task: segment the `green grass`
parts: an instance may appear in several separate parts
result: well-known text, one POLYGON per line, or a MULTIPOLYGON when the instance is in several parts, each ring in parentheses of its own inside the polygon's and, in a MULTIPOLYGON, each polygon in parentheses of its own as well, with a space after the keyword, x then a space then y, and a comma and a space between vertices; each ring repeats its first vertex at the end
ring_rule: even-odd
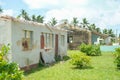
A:
MULTIPOLYGON (((25 80, 120 80, 120 71, 116 69, 116 67, 113 61, 114 61, 114 58, 112 53, 110 52, 106 52, 102 53, 102 56, 97 56, 91 57, 92 64, 92 68, 84 69, 78 69, 74 68, 74 66, 69 63, 69 60, 61 62, 59 62, 52 66, 46 67, 41 67, 37 69, 31 71, 27 73, 25 73, 25 80)), ((69 55, 70 54, 74 51, 68 51, 69 55)))

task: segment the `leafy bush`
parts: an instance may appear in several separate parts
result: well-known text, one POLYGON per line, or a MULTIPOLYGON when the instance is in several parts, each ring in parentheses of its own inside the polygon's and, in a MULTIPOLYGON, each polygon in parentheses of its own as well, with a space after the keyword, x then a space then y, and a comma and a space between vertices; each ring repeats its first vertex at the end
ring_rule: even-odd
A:
POLYGON ((86 53, 86 55, 91 56, 97 56, 101 55, 101 53, 100 46, 98 45, 87 45, 83 43, 79 46, 80 51, 86 53))
POLYGON ((6 59, 5 61, 4 57, 8 52, 10 50, 9 45, 7 46, 3 45, 0 52, 0 80, 22 80, 23 74, 23 72, 19 70, 19 68, 17 64, 15 63, 9 63, 6 59))
POLYGON ((101 54, 100 46, 98 45, 92 45, 91 44, 92 48, 90 51, 90 55, 93 56, 100 56, 101 54))
POLYGON ((116 48, 115 51, 115 62, 117 66, 118 69, 120 69, 120 48, 116 48))
POLYGON ((92 46, 91 45, 87 45, 83 43, 79 46, 80 51, 86 53, 88 55, 90 55, 90 51, 92 48, 92 46))
POLYGON ((70 59, 70 57, 68 56, 63 56, 63 60, 66 61, 70 59))
POLYGON ((90 66, 90 62, 91 58, 90 57, 85 55, 85 54, 81 52, 76 52, 78 53, 74 53, 70 55, 71 61, 70 59, 70 63, 72 63, 72 64, 77 66, 75 67, 81 68, 85 68, 89 66, 90 66))

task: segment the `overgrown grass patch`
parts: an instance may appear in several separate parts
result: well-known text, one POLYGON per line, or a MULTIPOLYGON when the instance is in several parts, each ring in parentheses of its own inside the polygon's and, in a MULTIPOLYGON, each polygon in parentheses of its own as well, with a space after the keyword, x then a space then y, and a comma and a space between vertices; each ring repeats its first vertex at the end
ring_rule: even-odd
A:
MULTIPOLYGON (((102 56, 94 56, 91 58, 92 62, 92 67, 94 68, 86 69, 73 69, 74 65, 70 64, 69 61, 70 59, 66 61, 61 61, 52 66, 43 67, 39 67, 39 68, 34 70, 29 73, 26 73, 25 78, 25 80, 120 80, 120 71, 116 69, 116 67, 114 63, 114 57, 112 53, 113 52, 102 52, 102 56)), ((73 53, 74 52, 76 51, 68 51, 68 55, 73 53)))

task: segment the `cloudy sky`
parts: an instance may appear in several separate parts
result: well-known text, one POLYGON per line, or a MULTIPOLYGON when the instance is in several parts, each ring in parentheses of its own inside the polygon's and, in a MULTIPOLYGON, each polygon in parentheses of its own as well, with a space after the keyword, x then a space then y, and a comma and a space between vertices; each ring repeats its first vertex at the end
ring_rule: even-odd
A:
POLYGON ((115 33, 120 33, 120 0, 0 0, 0 4, 4 11, 2 12, 5 14, 7 14, 15 17, 19 14, 21 9, 25 9, 31 17, 32 14, 36 14, 36 15, 40 14, 40 15, 44 16, 46 21, 50 20, 53 16, 54 17, 58 20, 64 19, 68 19, 70 22, 73 17, 77 17, 81 22, 82 18, 86 17, 87 19, 90 23, 94 23, 99 27, 102 29, 106 28, 110 29, 111 28, 113 29, 115 33))

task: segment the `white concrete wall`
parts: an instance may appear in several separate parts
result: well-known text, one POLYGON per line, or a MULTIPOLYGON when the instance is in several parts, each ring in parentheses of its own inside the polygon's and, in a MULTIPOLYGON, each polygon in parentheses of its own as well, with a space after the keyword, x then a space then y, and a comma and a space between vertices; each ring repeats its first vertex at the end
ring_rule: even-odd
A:
POLYGON ((6 44, 11 43, 11 20, 0 18, 0 44, 5 44, 8 45, 6 44))
POLYGON ((20 67, 23 67, 28 65, 37 64, 39 60, 40 46, 40 42, 39 44, 40 40, 40 33, 39 29, 40 30, 38 26, 36 26, 28 24, 16 22, 12 22, 12 47, 13 61, 14 61, 20 64, 20 67), (22 39, 24 38, 24 34, 23 30, 26 30, 33 31, 33 42, 34 48, 31 50, 27 51, 23 51, 22 48, 22 39))
MULTIPOLYGON (((11 20, 6 19, 2 18, 0 18, 0 47, 3 45, 5 45, 12 44, 11 43, 11 20)), ((12 56, 11 52, 12 54, 11 50, 10 50, 8 54, 7 53, 7 57, 8 55, 7 60, 9 60, 10 63, 12 60, 12 56)), ((11 47, 11 45, 10 45, 10 49, 11 47)))
POLYGON ((112 43, 111 42, 111 37, 106 37, 108 38, 104 38, 106 39, 104 40, 106 44, 112 43))
MULTIPOLYGON (((65 46, 62 46, 62 50, 59 49, 59 54, 66 55, 67 51, 67 32, 63 32, 59 31, 56 32, 52 31, 43 25, 39 26, 32 24, 28 24, 26 23, 13 21, 12 24, 12 45, 11 43, 12 47, 13 61, 14 61, 18 63, 19 63, 20 67, 24 67, 25 66, 39 63, 40 56, 40 52, 42 52, 43 58, 45 61, 45 63, 50 63, 55 61, 54 57, 55 55, 55 42, 54 45, 53 49, 52 49, 49 51, 45 51, 44 49, 40 49, 41 45, 40 47, 40 38, 41 32, 52 33, 54 34, 54 41, 55 39, 55 34, 61 33, 59 34, 62 35, 60 34, 65 35, 65 46), (27 51, 23 51, 22 48, 22 38, 24 38, 24 34, 23 30, 26 30, 33 31, 33 46, 34 46, 32 50, 27 51)), ((59 45, 60 47, 60 43, 59 41, 59 45)))
MULTIPOLYGON (((68 55, 67 54, 67 32, 64 31, 54 30, 54 33, 57 34, 58 34, 58 54, 62 56, 68 55), (65 43, 64 46, 62 45, 61 44, 61 35, 64 35, 65 37, 65 41, 64 39, 65 43)), ((54 48, 55 48, 55 47, 54 46, 54 48)))
POLYGON ((21 66, 19 67, 23 67, 34 64, 38 64, 39 62, 40 56, 40 52, 42 52, 43 56, 44 61, 45 59, 45 63, 50 63, 55 61, 54 56, 55 58, 55 35, 58 34, 58 52, 59 50, 58 54, 62 56, 67 55, 67 32, 53 29, 51 29, 42 24, 41 25, 37 25, 26 22, 21 21, 12 19, 10 18, 0 18, 0 44, 6 44, 10 43, 11 47, 10 53, 11 61, 16 62, 21 66), (45 51, 45 49, 41 49, 40 40, 41 32, 48 33, 52 33, 54 38, 53 43, 54 41, 54 45, 53 48, 48 51, 45 51), (24 37, 24 32, 23 32, 24 30, 33 31, 33 46, 32 50, 24 51, 22 49, 22 40, 24 37), (64 46, 61 46, 61 40, 60 42, 61 35, 65 35, 65 42, 64 46))

